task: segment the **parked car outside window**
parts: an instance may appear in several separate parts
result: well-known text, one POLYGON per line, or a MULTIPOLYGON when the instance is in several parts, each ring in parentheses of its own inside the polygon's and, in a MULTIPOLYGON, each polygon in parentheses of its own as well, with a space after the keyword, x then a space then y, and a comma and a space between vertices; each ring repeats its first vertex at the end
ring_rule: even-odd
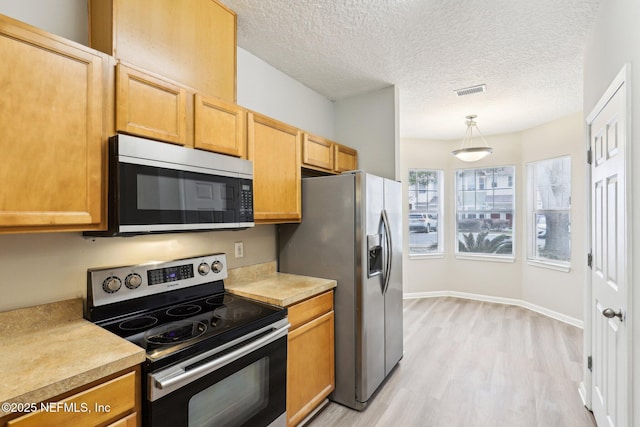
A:
POLYGON ((432 231, 437 231, 438 225, 437 216, 432 214, 422 213, 409 213, 409 232, 423 232, 428 233, 432 231))

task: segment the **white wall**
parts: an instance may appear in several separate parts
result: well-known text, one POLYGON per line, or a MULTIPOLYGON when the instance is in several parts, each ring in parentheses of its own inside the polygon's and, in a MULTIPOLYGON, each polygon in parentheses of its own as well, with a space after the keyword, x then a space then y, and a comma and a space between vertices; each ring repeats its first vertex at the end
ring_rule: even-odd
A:
MULTIPOLYGON (((602 1, 594 29, 585 49, 584 72, 584 111, 585 117, 591 112, 604 92, 626 62, 631 65, 631 81, 632 93, 631 108, 632 116, 631 125, 632 129, 629 144, 634 168, 640 166, 640 137, 638 125, 640 121, 640 42, 640 27, 637 22, 640 15, 640 2, 635 0, 602 1)), ((633 214, 629 221, 632 232, 632 247, 633 267, 631 285, 631 298, 630 305, 633 311, 627 319, 627 326, 632 328, 632 359, 635 363, 631 373, 633 388, 632 396, 633 418, 629 425, 640 425, 640 279, 638 278, 640 262, 640 197, 633 197, 630 201, 633 214)), ((635 191, 640 188, 640 174, 634 169, 631 173, 632 177, 631 188, 635 191)))
POLYGON ((243 49, 238 47, 237 52, 237 103, 242 106, 284 122, 309 132, 331 139, 335 139, 334 118, 334 103, 273 67, 259 58, 243 49))
MULTIPOLYGON (((404 292, 410 294, 417 294, 442 291, 453 291, 494 297, 520 300, 575 319, 582 319, 582 295, 583 291, 585 242, 583 233, 575 233, 572 242, 572 270, 568 273, 529 266, 526 261, 525 206, 526 173, 525 168, 527 162, 568 154, 572 154, 572 191, 573 203, 572 230, 584 230, 584 220, 579 203, 584 203, 584 178, 583 126, 581 112, 532 129, 516 133, 490 136, 486 138, 494 153, 481 161, 470 163, 465 163, 454 158, 449 152, 459 147, 460 141, 433 141, 406 139, 401 140, 400 166, 404 192, 403 204, 408 207, 408 170, 414 168, 432 168, 444 170, 445 183, 444 192, 444 218, 453 218, 455 210, 454 181, 455 171, 459 168, 516 165, 516 206, 515 229, 516 261, 511 263, 455 259, 456 236, 453 221, 440 221, 444 235, 445 255, 439 258, 411 258, 408 254, 408 238, 405 238, 404 259, 404 292)), ((408 224, 405 217, 404 231, 408 234, 408 224)))
MULTIPOLYGON (((215 252, 227 252, 229 267, 235 267, 276 260, 276 226, 262 225, 249 230, 175 234, 124 238, 85 239, 78 233, 57 233, 0 235, 0 269, 3 273, 0 279, 0 311, 77 297, 84 297, 86 293, 86 269, 94 267, 132 264, 152 260, 164 260, 215 252), (237 241, 244 241, 245 258, 233 259, 233 243, 237 241)), ((249 53, 238 48, 238 103, 244 106, 314 133, 333 138, 333 103, 270 66, 249 53)), ((4 14, 87 45, 87 0, 2 0, 0 4, 0 13, 4 14)))
MULTIPOLYGON (((584 319, 583 298, 586 274, 586 257, 588 245, 586 232, 587 220, 584 210, 586 205, 586 157, 583 113, 577 113, 556 121, 522 132, 522 169, 525 176, 526 163, 566 155, 571 155, 572 186, 571 195, 572 212, 571 219, 571 269, 568 273, 551 270, 523 263, 522 270, 522 298, 526 301, 578 319, 584 319)), ((519 246, 520 254, 526 254, 527 246, 524 238, 519 246)))
POLYGON ((0 312, 12 309, 78 297, 85 297, 87 284, 86 273, 87 268, 135 264, 148 261, 167 260, 219 252, 228 253, 228 264, 229 268, 276 260, 275 226, 265 225, 242 231, 226 231, 127 237, 87 239, 79 233, 57 233, 0 235, 0 269, 3 273, 0 279, 0 312), (237 260, 233 258, 233 243, 243 240, 245 257, 237 260))
POLYGON ((88 44, 88 0, 4 0, 0 2, 0 13, 55 34, 77 42, 86 45, 88 44))
POLYGON ((401 179, 395 175, 399 148, 398 105, 398 90, 394 85, 380 90, 337 101, 335 107, 335 117, 336 141, 354 148, 358 150, 358 168, 372 174, 392 179, 401 179))
MULTIPOLYGON (((439 221, 440 231, 444 233, 445 257, 435 259, 409 258, 408 235, 404 240, 404 293, 417 294, 441 291, 454 291, 502 298, 521 299, 521 256, 517 255, 515 262, 495 262, 455 259, 456 235, 452 221, 439 221)), ((516 165, 516 229, 515 242, 519 242, 521 238, 518 213, 522 208, 522 198, 518 196, 522 182, 522 172, 520 166, 520 134, 508 134, 487 137, 487 141, 495 153, 480 161, 472 163, 465 163, 453 157, 450 151, 459 148, 460 141, 432 141, 412 139, 402 139, 400 150, 400 167, 403 184, 403 204, 408 207, 408 187, 407 180, 409 168, 434 168, 444 170, 444 218, 455 218, 454 174, 456 169, 516 165)), ((408 234, 408 223, 405 217, 404 230, 408 234)), ((461 138, 464 131, 462 127, 461 138)))

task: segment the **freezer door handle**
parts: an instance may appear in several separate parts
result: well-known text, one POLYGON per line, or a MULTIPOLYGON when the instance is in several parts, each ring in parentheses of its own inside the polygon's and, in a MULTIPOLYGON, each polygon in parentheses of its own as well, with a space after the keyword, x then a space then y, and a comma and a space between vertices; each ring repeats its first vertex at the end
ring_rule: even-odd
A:
POLYGON ((391 231, 387 213, 384 208, 382 211, 382 219, 384 227, 385 241, 383 246, 385 250, 385 255, 383 277, 383 295, 386 294, 389 284, 390 280, 390 276, 392 265, 392 255, 393 245, 391 235, 391 231))

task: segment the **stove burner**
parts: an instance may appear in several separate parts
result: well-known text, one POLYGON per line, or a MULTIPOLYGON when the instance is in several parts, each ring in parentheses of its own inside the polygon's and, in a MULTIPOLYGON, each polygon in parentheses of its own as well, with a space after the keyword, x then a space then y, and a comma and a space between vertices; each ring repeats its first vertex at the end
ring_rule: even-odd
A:
POLYGON ((148 328, 154 325, 158 322, 157 318, 149 316, 140 317, 124 321, 117 326, 122 330, 134 331, 148 328))
POLYGON ((255 306, 239 306, 241 307, 233 306, 221 306, 213 311, 214 316, 226 320, 241 320, 245 319, 252 318, 258 315, 262 312, 262 308, 255 306))
POLYGON ((197 305, 185 304, 186 305, 181 305, 169 308, 166 312, 167 315, 174 317, 181 317, 190 316, 195 314, 201 311, 201 307, 197 305))
POLYGON ((224 295, 219 295, 209 298, 204 302, 209 305, 219 306, 222 304, 227 304, 233 301, 234 300, 233 296, 226 294, 222 294, 224 295))
POLYGON ((148 331, 144 338, 147 343, 154 344, 163 345, 180 343, 198 337, 206 332, 207 327, 204 323, 198 322, 175 322, 148 331))

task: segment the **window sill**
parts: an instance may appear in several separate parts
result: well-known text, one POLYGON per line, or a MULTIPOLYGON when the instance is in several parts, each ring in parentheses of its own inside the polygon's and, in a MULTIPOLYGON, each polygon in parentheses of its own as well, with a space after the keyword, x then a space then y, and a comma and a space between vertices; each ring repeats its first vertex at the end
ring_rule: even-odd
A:
POLYGON ((527 259, 527 263, 532 266, 549 269, 557 271, 565 272, 567 273, 571 271, 570 264, 566 264, 556 263, 534 259, 527 259))
POLYGON ((409 258, 410 260, 429 259, 443 259, 444 257, 444 253, 440 252, 436 253, 424 254, 409 254, 409 258))
POLYGON ((484 255, 479 254, 477 255, 469 255, 457 253, 456 255, 456 259, 466 260, 483 261, 495 262, 506 263, 515 263, 515 256, 506 256, 484 255))

